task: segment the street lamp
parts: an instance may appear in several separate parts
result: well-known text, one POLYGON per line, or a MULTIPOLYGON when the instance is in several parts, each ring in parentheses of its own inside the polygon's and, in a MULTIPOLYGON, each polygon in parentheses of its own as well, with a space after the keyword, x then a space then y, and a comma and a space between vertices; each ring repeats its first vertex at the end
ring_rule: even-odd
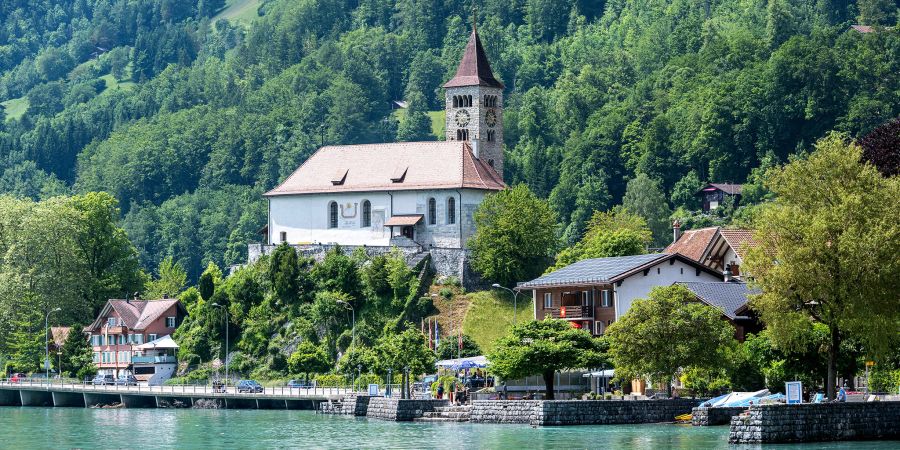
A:
POLYGON ((224 310, 225 318, 225 384, 226 388, 229 380, 228 361, 229 345, 228 340, 228 312, 227 308, 223 306, 216 303, 211 303, 213 307, 221 308, 224 310))
POLYGON ((519 293, 520 292, 505 287, 500 285, 500 284, 495 283, 491 285, 494 288, 503 289, 507 291, 508 291, 514 295, 514 325, 516 324, 517 320, 517 297, 519 293))
POLYGON ((49 355, 49 324, 48 326, 49 316, 51 313, 61 311, 61 308, 55 308, 55 309, 48 311, 45 317, 45 352, 46 352, 44 364, 45 366, 45 372, 48 383, 47 389, 49 390, 49 384, 50 380, 49 375, 49 368, 50 364, 49 355))
POLYGON ((352 339, 351 346, 355 348, 355 310, 351 304, 345 301, 341 300, 336 300, 336 303, 344 305, 347 309, 351 310, 352 314, 352 329, 351 331, 352 335, 352 339))

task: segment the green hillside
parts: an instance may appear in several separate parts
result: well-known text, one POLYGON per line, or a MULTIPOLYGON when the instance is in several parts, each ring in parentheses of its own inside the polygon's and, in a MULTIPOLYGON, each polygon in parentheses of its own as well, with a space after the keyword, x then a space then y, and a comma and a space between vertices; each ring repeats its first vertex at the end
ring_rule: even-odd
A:
MULTIPOLYGON (((32 0, 28 2, 0 2, 0 49, 0 94, 8 119, 0 138, 0 190, 37 197, 60 192, 108 191, 119 201, 123 223, 144 267, 152 272, 166 256, 181 262, 194 281, 209 261, 224 267, 242 262, 267 213, 261 194, 279 183, 322 144, 352 144, 443 135, 443 83, 453 76, 472 27, 470 1, 233 0, 131 1, 112 9, 99 0, 32 0), (405 99, 422 115, 402 129, 389 119, 395 99, 405 99)), ((591 213, 621 204, 628 181, 638 178, 658 185, 664 197, 651 223, 668 223, 671 211, 697 209, 690 191, 703 181, 745 183, 757 167, 783 162, 834 130, 856 139, 900 113, 900 37, 896 9, 879 0, 746 2, 737 0, 678 2, 551 0, 485 0, 478 3, 478 31, 494 73, 505 85, 503 114, 506 182, 526 185, 554 208, 567 245, 581 236, 591 213), (870 34, 851 29, 853 22, 874 26, 870 34)), ((655 227, 655 240, 665 239, 655 227)))

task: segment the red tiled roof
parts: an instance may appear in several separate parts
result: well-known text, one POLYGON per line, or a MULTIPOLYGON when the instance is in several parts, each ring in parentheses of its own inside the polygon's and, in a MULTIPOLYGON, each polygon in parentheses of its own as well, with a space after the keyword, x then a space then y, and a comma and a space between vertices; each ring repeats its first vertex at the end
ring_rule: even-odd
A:
POLYGON ((676 242, 669 245, 663 252, 666 253, 678 253, 695 261, 702 262, 703 256, 706 250, 716 233, 719 227, 711 227, 693 230, 688 230, 683 233, 676 242))
POLYGON ((467 86, 486 86, 504 89, 504 85, 494 77, 489 62, 482 46, 476 30, 473 30, 468 42, 463 56, 454 77, 444 84, 443 88, 467 86))
POLYGON ((413 190, 455 188, 467 188, 489 190, 501 190, 506 187, 499 174, 485 162, 475 157, 468 143, 456 141, 434 141, 430 142, 416 142, 330 146, 322 147, 305 162, 279 186, 264 195, 269 196, 340 192, 358 192, 396 190, 413 190), (333 174, 343 170, 347 173, 340 184, 333 184, 333 174), (403 177, 395 175, 403 172, 403 177))
POLYGON ((411 226, 416 224, 423 219, 423 214, 411 214, 409 215, 395 215, 391 217, 385 222, 384 226, 411 226))
POLYGON ((860 33, 871 33, 875 31, 871 26, 861 25, 852 25, 851 28, 860 33))
POLYGON ((165 299, 152 301, 140 300, 109 300, 98 317, 92 324, 85 328, 86 332, 95 329, 103 324, 103 319, 109 315, 110 309, 115 310, 123 321, 125 326, 130 329, 138 330, 142 330, 155 321, 163 314, 173 306, 177 304, 179 308, 183 309, 178 299, 165 299))
POLYGON ((721 229, 719 232, 723 238, 739 257, 743 260, 746 255, 746 250, 757 246, 758 244, 752 239, 752 230, 740 229, 721 229))

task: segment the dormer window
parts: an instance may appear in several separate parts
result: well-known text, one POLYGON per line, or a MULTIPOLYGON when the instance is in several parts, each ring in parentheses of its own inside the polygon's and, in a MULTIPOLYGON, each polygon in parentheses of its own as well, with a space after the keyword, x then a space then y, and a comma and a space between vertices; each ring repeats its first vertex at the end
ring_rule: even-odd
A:
POLYGON ((346 179, 347 174, 349 170, 347 169, 340 169, 333 175, 331 181, 333 185, 343 185, 346 179))
POLYGON ((391 176, 391 181, 394 183, 402 183, 404 180, 409 166, 399 166, 394 169, 394 171, 391 176))

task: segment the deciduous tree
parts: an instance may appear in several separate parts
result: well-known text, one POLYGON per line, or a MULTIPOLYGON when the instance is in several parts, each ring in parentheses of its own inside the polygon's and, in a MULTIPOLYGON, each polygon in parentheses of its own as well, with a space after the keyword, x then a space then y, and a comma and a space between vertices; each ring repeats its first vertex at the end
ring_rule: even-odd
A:
POLYGON ((688 289, 680 285, 663 287, 655 287, 646 299, 636 300, 625 315, 608 327, 605 335, 609 342, 609 352, 613 360, 617 378, 625 380, 630 378, 647 377, 656 382, 665 382, 670 396, 672 392, 672 380, 680 369, 691 367, 710 370, 719 369, 724 363, 724 350, 734 342, 734 329, 723 319, 721 310, 700 303, 688 289))
POLYGON ((541 273, 547 265, 550 254, 556 244, 556 214, 545 200, 539 199, 524 185, 518 186, 487 196, 475 211, 474 217, 476 232, 468 244, 473 252, 472 264, 474 269, 489 279, 507 285, 530 278, 541 273))
POLYGON ((861 163, 861 149, 853 144, 848 144, 842 135, 833 134, 818 142, 810 155, 795 159, 769 178, 768 186, 776 196, 775 201, 767 203, 757 218, 754 238, 758 244, 748 255, 746 265, 762 292, 751 303, 766 324, 776 345, 789 350, 802 342, 802 337, 816 322, 827 326, 830 339, 827 345, 828 363, 826 388, 829 398, 834 398, 838 363, 842 341, 851 337, 857 339, 873 357, 885 353, 900 331, 900 277, 896 276, 900 268, 900 228, 896 225, 900 212, 900 178, 883 178, 873 166, 861 163))
POLYGON ((570 369, 582 369, 598 367, 606 361, 605 344, 599 339, 593 338, 588 331, 574 328, 567 320, 546 319, 542 321, 532 321, 513 327, 508 334, 498 341, 495 350, 487 357, 491 363, 491 371, 504 379, 510 380, 533 375, 541 375, 545 383, 545 398, 553 400, 554 396, 554 376, 556 371, 570 369))

